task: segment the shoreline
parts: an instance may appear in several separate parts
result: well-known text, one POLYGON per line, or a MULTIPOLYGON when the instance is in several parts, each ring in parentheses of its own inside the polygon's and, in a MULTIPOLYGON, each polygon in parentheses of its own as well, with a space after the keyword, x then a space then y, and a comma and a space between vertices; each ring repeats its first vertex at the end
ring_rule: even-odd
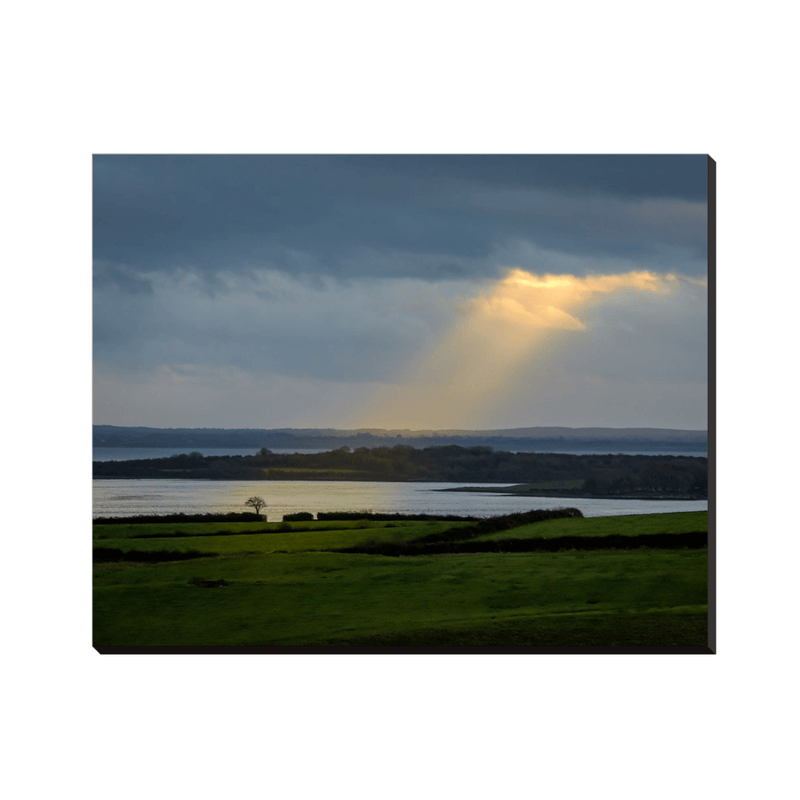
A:
POLYGON ((611 495, 563 492, 556 489, 550 490, 515 492, 488 486, 484 487, 457 487, 431 490, 439 492, 466 492, 497 495, 503 495, 513 497, 556 498, 565 499, 620 500, 708 501, 708 496, 664 494, 651 493, 647 494, 617 494, 611 495))

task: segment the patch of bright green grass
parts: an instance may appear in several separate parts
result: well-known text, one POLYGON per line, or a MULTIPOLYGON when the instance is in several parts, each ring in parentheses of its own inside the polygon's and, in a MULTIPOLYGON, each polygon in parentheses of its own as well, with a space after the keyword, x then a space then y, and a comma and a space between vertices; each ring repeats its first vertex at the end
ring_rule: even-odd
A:
MULTIPOLYGON (((264 533, 264 524, 250 523, 230 524, 226 527, 215 523, 175 524, 153 524, 159 531, 143 536, 140 530, 148 525, 134 525, 135 532, 124 531, 121 538, 110 538, 114 528, 129 526, 94 526, 106 529, 94 542, 99 546, 115 548, 125 551, 137 550, 144 551, 167 550, 184 552, 190 550, 220 554, 290 552, 328 550, 354 546, 367 541, 412 541, 417 538, 452 527, 455 523, 420 521, 386 522, 357 520, 353 521, 333 521, 284 523, 272 526, 264 533), (168 536, 176 530, 195 531, 198 535, 182 537, 168 536), (226 530, 243 531, 239 534, 213 535, 226 530), (293 531, 281 531, 282 527, 297 528, 293 531)), ((473 523, 465 523, 464 527, 471 527, 473 523)))
POLYGON ((171 523, 127 524, 99 524, 93 525, 93 539, 97 541, 118 540, 130 538, 140 538, 149 537, 158 538, 177 533, 185 533, 198 536, 207 535, 224 531, 234 531, 239 532, 258 531, 270 528, 277 529, 278 525, 265 524, 264 522, 240 523, 223 522, 203 523, 171 523))
POLYGON ((551 538, 568 535, 591 536, 605 536, 615 534, 631 536, 661 533, 678 533, 708 530, 708 512, 704 511, 656 514, 632 515, 609 517, 575 518, 546 520, 504 531, 486 534, 476 537, 475 541, 536 537, 551 538))
POLYGON ((119 540, 129 538, 161 538, 170 537, 177 533, 182 533, 194 536, 204 536, 222 532, 245 533, 276 533, 287 527, 300 532, 315 532, 329 530, 367 530, 378 529, 401 530, 412 536, 420 535, 419 531, 424 528, 426 532, 432 532, 461 524, 469 526, 475 523, 438 522, 406 520, 392 521, 360 520, 315 520, 311 521, 281 522, 233 522, 204 522, 188 523, 180 522, 129 524, 93 524, 93 537, 95 541, 119 540))
POLYGON ((197 550, 201 552, 225 554, 240 553, 272 553, 278 551, 307 551, 326 550, 356 545, 364 541, 365 535, 363 530, 325 530, 312 533, 273 533, 262 535, 229 535, 221 536, 207 535, 183 538, 159 538, 151 537, 140 539, 103 540, 103 546, 117 548, 126 551, 155 551, 164 549, 183 552, 190 550, 197 550))

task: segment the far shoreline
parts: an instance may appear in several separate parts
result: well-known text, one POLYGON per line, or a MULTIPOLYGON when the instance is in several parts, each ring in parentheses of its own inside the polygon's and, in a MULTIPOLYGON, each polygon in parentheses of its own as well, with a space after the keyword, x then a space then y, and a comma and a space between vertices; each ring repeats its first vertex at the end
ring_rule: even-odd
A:
POLYGON ((708 496, 663 494, 628 494, 612 495, 563 492, 556 489, 551 490, 516 492, 488 486, 480 487, 455 487, 430 490, 438 492, 463 492, 478 493, 516 497, 554 498, 565 499, 616 500, 663 500, 686 501, 708 501, 708 496))

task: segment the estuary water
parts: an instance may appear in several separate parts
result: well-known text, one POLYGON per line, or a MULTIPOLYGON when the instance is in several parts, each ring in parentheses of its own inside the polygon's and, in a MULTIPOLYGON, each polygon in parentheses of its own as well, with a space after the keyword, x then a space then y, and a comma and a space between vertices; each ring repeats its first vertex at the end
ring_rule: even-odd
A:
POLYGON ((93 517, 114 517, 150 514, 248 512, 243 502, 253 495, 265 498, 268 521, 281 521, 284 514, 301 512, 358 511, 416 514, 451 514, 480 517, 486 517, 543 508, 576 507, 587 517, 707 510, 708 501, 594 499, 502 496, 495 493, 445 492, 436 490, 448 488, 481 485, 462 483, 338 481, 216 481, 169 479, 113 479, 93 481, 93 517))

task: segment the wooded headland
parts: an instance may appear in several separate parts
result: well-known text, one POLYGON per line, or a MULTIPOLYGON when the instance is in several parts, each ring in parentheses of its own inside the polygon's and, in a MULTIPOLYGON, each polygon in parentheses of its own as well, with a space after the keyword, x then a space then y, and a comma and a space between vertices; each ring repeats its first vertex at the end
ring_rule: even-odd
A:
POLYGON ((154 459, 93 462, 93 476, 99 479, 131 478, 275 481, 279 480, 330 481, 409 481, 519 484, 512 491, 529 495, 568 497, 608 497, 708 499, 708 459, 704 457, 631 455, 579 455, 556 453, 512 453, 483 446, 463 447, 455 445, 419 449, 404 444, 392 447, 358 448, 352 451, 348 446, 318 454, 275 454, 264 448, 251 456, 204 456, 197 452, 154 459))

